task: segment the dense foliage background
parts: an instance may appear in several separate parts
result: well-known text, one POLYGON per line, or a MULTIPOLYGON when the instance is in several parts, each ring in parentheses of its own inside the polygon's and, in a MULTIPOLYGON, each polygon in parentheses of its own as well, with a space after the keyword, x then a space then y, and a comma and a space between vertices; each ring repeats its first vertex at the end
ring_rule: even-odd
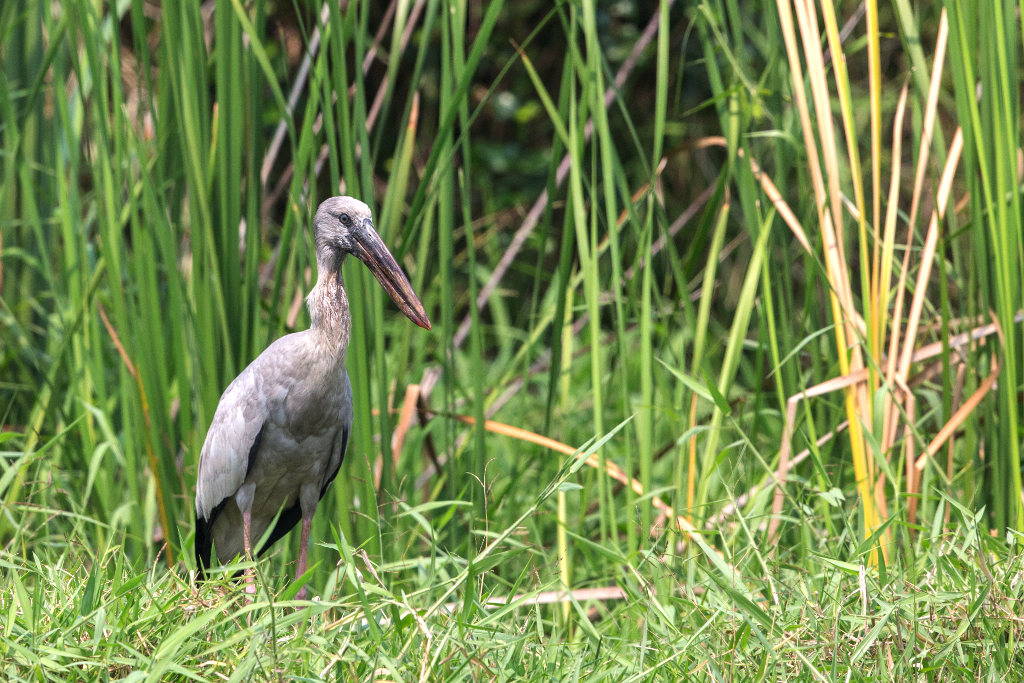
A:
POLYGON ((173 3, 75 1, 0 5, 0 564, 0 662, 10 680, 208 679, 720 679, 1003 678, 1021 674, 1022 393, 1021 8, 1013 3, 752 1, 284 3, 234 0, 173 3), (319 600, 293 610, 295 537, 257 563, 262 593, 249 605, 233 583, 196 587, 191 580, 192 498, 198 454, 222 388, 274 338, 309 324, 301 299, 315 276, 309 221, 320 199, 344 192, 370 203, 378 229, 409 275, 435 326, 428 334, 401 316, 358 261, 345 266, 354 324, 348 362, 358 417, 346 464, 315 519, 309 589, 319 600))

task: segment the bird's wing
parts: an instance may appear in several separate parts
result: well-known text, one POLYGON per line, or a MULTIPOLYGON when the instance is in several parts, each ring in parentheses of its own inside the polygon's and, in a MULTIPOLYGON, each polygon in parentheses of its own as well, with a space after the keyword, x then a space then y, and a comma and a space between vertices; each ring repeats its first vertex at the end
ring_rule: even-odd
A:
POLYGON ((346 452, 349 436, 351 424, 350 423, 343 426, 336 437, 334 448, 336 454, 337 464, 333 471, 329 473, 325 479, 320 492, 320 498, 322 499, 330 485, 336 477, 339 471, 346 452))
POLYGON ((269 413, 266 396, 258 388, 258 375, 249 366, 226 389, 220 400, 200 455, 195 501, 196 513, 196 528, 195 549, 197 564, 201 571, 209 565, 212 543, 212 525, 224 505, 242 485, 259 448, 261 438, 269 413))

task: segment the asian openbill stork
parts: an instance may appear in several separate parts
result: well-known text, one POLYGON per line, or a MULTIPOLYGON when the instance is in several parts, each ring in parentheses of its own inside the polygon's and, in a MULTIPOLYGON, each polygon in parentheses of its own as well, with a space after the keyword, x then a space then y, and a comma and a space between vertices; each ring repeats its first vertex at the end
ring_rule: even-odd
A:
MULTIPOLYGON (((261 553, 301 521, 301 542, 296 571, 296 580, 305 572, 310 526, 316 507, 338 472, 344 456, 353 419, 352 392, 345 365, 350 332, 350 311, 340 268, 348 253, 363 261, 400 309, 417 325, 430 330, 430 321, 408 280, 374 229, 368 206, 352 197, 333 197, 320 204, 313 221, 318 278, 306 301, 311 321, 310 329, 277 339, 231 382, 221 397, 201 451, 195 500, 196 516, 195 553, 200 579, 211 565, 211 550, 215 550, 216 560, 222 564, 240 555, 251 559, 256 544, 278 516, 261 553)), ((245 591, 255 592, 249 572, 245 591)), ((297 597, 305 598, 305 586, 297 597)))

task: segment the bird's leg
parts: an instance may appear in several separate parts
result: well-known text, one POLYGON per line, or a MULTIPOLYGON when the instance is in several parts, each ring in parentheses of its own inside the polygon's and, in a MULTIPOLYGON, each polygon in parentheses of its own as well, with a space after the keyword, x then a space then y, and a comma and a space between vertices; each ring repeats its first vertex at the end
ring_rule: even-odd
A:
MULTIPOLYGON (((235 495, 235 500, 242 517, 243 548, 246 561, 251 564, 253 559, 253 549, 251 537, 251 512, 254 498, 255 486, 251 483, 246 483, 239 488, 235 495)), ((254 581, 254 570, 251 566, 244 571, 245 583, 245 591, 248 596, 253 596, 256 592, 256 587, 254 581)))
MULTIPOLYGON (((252 552, 251 535, 251 510, 246 509, 242 514, 243 526, 243 539, 245 556, 247 561, 251 561, 253 556, 252 552)), ((254 582, 254 571, 251 566, 244 571, 245 579, 245 592, 250 595, 255 595, 256 591, 256 586, 254 582)))
MULTIPOLYGON (((295 580, 297 581, 306 571, 307 550, 309 542, 312 515, 303 514, 301 522, 301 534, 299 556, 298 556, 295 580)), ((306 598, 307 593, 305 584, 296 595, 296 599, 303 600, 306 598)))

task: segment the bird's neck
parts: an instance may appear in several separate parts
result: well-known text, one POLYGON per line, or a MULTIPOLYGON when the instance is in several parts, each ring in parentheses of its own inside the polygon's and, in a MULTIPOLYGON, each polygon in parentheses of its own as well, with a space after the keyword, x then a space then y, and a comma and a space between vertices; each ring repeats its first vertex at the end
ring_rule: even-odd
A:
POLYGON ((318 281, 307 297, 306 301, 311 320, 310 331, 327 349, 332 350, 343 362, 349 339, 350 331, 350 316, 349 305, 340 269, 332 270, 320 268, 318 272, 318 281))

